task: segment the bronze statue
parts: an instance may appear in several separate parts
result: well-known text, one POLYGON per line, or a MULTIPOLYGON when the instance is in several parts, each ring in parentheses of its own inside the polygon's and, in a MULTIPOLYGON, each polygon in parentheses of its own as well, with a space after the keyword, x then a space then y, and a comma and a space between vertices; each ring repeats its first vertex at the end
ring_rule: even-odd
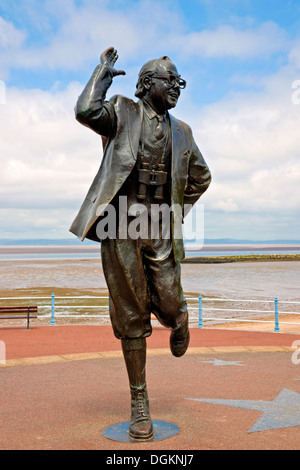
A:
POLYGON ((107 91, 116 76, 125 75, 124 71, 116 69, 117 51, 111 47, 102 53, 100 62, 78 100, 76 107, 76 119, 100 135, 103 141, 104 156, 99 170, 75 219, 70 230, 82 240, 86 238, 101 242, 101 253, 103 268, 110 295, 109 305, 111 321, 115 336, 120 339, 128 374, 131 393, 131 421, 128 434, 132 440, 144 441, 152 439, 154 434, 147 393, 145 369, 146 363, 146 339, 152 332, 150 318, 152 312, 162 325, 171 329, 170 348, 173 355, 179 358, 186 352, 189 342, 188 312, 180 277, 180 262, 185 256, 181 230, 185 205, 192 206, 207 189, 211 180, 210 171, 193 138, 190 126, 168 114, 168 110, 175 107, 181 92, 187 86, 168 56, 147 62, 140 71, 136 88, 137 103, 120 95, 113 96, 109 101, 105 100, 107 91), (124 231, 140 213, 134 209, 142 207, 147 219, 151 219, 151 207, 158 204, 180 207, 180 211, 174 211, 169 220, 169 237, 164 236, 166 228, 160 215, 158 236, 154 237, 144 232, 137 237, 124 236, 124 231), (99 228, 108 207, 113 207, 117 215, 113 236, 105 235, 99 228), (120 215, 121 205, 126 196, 126 214, 120 215))

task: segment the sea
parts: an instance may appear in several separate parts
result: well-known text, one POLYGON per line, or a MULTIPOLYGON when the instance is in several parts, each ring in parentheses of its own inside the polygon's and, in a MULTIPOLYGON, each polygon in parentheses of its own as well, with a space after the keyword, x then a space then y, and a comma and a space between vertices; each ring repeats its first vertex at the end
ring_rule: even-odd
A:
MULTIPOLYGON (((262 261, 258 263, 234 263, 182 264, 181 269, 182 285, 187 298, 196 300, 189 300, 189 308, 192 320, 197 324, 198 306, 198 295, 202 294, 204 301, 204 314, 222 319, 229 313, 236 318, 247 317, 255 315, 260 316, 274 310, 274 299, 278 297, 280 304, 280 313, 290 313, 300 315, 300 261, 262 261), (240 313, 235 309, 241 309, 240 313)), ((49 295, 50 290, 58 296, 63 289, 65 295, 106 295, 107 288, 100 260, 100 244, 81 243, 83 244, 54 244, 38 242, 29 244, 0 244, 0 273, 2 296, 49 295)), ((204 257, 274 254, 300 254, 300 241, 290 243, 286 241, 252 242, 245 241, 238 243, 222 239, 222 243, 205 243, 201 245, 186 243, 186 257, 204 257)), ((88 310, 85 315, 93 317, 94 311, 88 310)), ((66 313, 74 317, 74 309, 66 313)), ((45 314, 49 315, 49 307, 45 314)), ((206 321, 214 320, 206 317, 206 321)), ((45 300, 47 306, 50 300, 45 300)))
MULTIPOLYGON (((18 244, 2 244, 0 239, 0 260, 64 260, 99 259, 100 255, 100 244, 94 244, 84 243, 80 245, 76 244, 72 245, 69 243, 64 244, 59 241, 46 242, 37 240, 35 246, 32 241, 18 244)), ((250 255, 285 254, 300 254, 300 241, 294 241, 290 242, 286 241, 281 242, 277 241, 273 242, 251 242, 227 241, 223 242, 218 240, 214 243, 204 243, 203 245, 186 243, 185 248, 186 257, 240 256, 250 255)))

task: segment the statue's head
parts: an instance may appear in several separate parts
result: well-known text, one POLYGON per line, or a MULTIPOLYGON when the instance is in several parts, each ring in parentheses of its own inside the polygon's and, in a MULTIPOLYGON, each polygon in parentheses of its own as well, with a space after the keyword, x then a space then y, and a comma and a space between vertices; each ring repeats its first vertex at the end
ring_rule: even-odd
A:
POLYGON ((138 79, 135 96, 147 99, 157 109, 163 112, 176 106, 180 93, 180 89, 185 88, 186 83, 178 73, 176 66, 173 63, 167 56, 163 56, 163 57, 149 61, 141 68, 138 79))

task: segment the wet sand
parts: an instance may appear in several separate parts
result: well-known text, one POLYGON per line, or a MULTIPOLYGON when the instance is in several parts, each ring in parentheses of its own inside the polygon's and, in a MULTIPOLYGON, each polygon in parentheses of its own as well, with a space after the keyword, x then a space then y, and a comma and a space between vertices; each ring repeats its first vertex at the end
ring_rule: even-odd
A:
MULTIPOLYGON (((200 264, 182 264, 182 282, 185 293, 201 294, 206 297, 258 299, 273 299, 277 297, 282 300, 300 300, 300 262, 262 262, 258 263, 241 263, 212 265, 200 264)), ((102 268, 101 261, 97 259, 89 259, 87 260, 38 260, 0 261, 0 276, 1 280, 0 293, 11 291, 19 292, 23 290, 33 291, 40 288, 52 290, 63 289, 78 291, 98 291, 107 290, 102 268)))
POLYGON ((53 245, 45 246, 27 246, 23 245, 17 246, 0 246, 0 254, 51 254, 78 253, 82 253, 83 255, 86 253, 100 253, 100 246, 97 244, 93 245, 78 245, 71 246, 65 245, 57 246, 53 245))
MULTIPOLYGON (((38 246, 14 245, 0 246, 0 254, 41 254, 52 253, 56 254, 67 253, 99 253, 100 249, 100 245, 96 243, 89 245, 82 244, 80 245, 60 245, 38 246)), ((242 251, 246 250, 251 251, 274 251, 278 250, 285 251, 300 251, 300 244, 295 243, 293 244, 205 244, 204 246, 200 245, 186 245, 186 250, 192 254, 201 250, 201 252, 215 251, 217 253, 221 251, 242 251)))
MULTIPOLYGON (((233 309, 256 310, 270 311, 270 315, 274 318, 274 298, 278 297, 279 301, 300 301, 300 262, 263 262, 259 263, 207 264, 182 264, 182 283, 185 294, 189 297, 197 298, 200 293, 203 297, 203 317, 230 318, 266 318, 268 314, 264 314, 245 312, 234 312, 233 309), (229 299, 271 301, 271 303, 231 302, 205 301, 212 298, 219 299, 229 299), (226 308, 226 311, 208 311, 207 308, 226 308)), ((108 293, 100 259, 86 259, 84 260, 46 260, 0 261, 0 297, 25 297, 50 296, 53 292, 57 296, 69 296, 88 295, 107 296, 108 293)), ((198 312, 198 301, 189 301, 191 317, 196 327, 198 312)), ((287 312, 300 312, 300 305, 280 303, 280 311, 287 312)), ((288 321, 295 323, 300 320, 300 316, 294 315, 288 321)), ((96 311, 89 309, 90 321, 96 321, 92 315, 96 311)), ((240 328, 249 328, 249 324, 239 323, 240 328)), ((267 324, 260 324, 260 329, 272 327, 267 324)), ((12 302, 2 300, 0 305, 6 305, 12 302)), ((225 326, 231 328, 237 326, 230 322, 225 326)), ((108 310, 102 309, 101 313, 108 315, 108 310)), ((59 321, 67 322, 65 317, 59 321)), ((209 322, 205 322, 205 326, 209 326, 209 322)), ((294 329, 291 324, 288 329, 294 329)))

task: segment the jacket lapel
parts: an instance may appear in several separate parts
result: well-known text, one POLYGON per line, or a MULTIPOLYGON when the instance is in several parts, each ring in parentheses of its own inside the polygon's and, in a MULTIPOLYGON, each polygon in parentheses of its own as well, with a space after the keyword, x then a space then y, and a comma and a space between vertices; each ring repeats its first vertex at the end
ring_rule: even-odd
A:
POLYGON ((182 129, 180 124, 177 120, 176 118, 169 114, 170 118, 171 125, 172 141, 172 180, 179 170, 180 162, 181 151, 183 142, 182 141, 182 129))
POLYGON ((132 108, 127 108, 127 124, 129 142, 132 154, 136 161, 137 157, 139 146, 139 142, 141 133, 141 129, 143 118, 143 107, 141 99, 136 105, 136 109, 132 104, 132 108))

